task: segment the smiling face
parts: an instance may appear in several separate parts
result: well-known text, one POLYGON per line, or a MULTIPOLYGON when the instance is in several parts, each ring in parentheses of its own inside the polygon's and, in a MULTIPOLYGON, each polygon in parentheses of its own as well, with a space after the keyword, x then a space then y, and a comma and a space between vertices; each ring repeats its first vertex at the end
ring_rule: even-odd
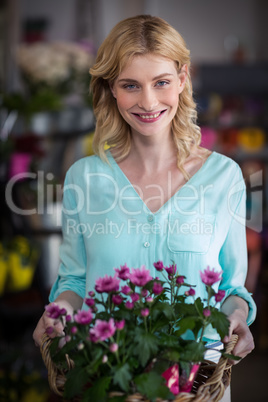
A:
POLYGON ((111 88, 113 95, 116 99, 119 112, 124 119, 131 127, 132 134, 147 136, 156 135, 171 135, 171 124, 177 110, 179 99, 179 95, 182 91, 184 87, 187 75, 187 68, 185 65, 178 74, 175 62, 171 60, 152 54, 137 56, 130 60, 117 78, 111 88))

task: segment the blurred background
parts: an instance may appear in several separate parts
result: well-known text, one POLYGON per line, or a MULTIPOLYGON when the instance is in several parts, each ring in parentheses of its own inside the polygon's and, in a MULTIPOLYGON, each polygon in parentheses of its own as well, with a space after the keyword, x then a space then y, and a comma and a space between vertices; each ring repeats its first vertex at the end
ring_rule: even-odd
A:
POLYGON ((32 332, 47 302, 49 290, 56 276, 59 260, 58 251, 61 240, 61 221, 60 217, 62 186, 66 170, 76 160, 92 153, 92 136, 94 132, 94 120, 88 88, 90 80, 88 71, 94 60, 98 47, 111 29, 121 19, 143 13, 161 16, 174 26, 182 35, 191 51, 192 61, 192 75, 195 97, 198 107, 203 146, 230 156, 240 164, 247 186, 247 233, 249 268, 246 286, 253 295, 258 307, 258 316, 251 328, 255 337, 256 349, 233 370, 232 391, 232 402, 267 401, 268 395, 265 385, 268 356, 268 267, 267 263, 268 229, 268 54, 268 2, 264 0, 189 0, 134 0, 0 0, 0 203, 0 401, 46 402, 59 400, 48 390, 46 371, 39 353, 32 340, 32 332))

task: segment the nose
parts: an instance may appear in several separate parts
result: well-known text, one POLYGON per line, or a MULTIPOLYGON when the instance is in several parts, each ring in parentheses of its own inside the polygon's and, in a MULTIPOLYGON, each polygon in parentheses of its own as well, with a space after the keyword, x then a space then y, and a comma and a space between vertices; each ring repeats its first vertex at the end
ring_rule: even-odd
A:
POLYGON ((140 96, 138 103, 138 106, 142 109, 147 112, 154 111, 156 108, 158 104, 158 100, 155 91, 151 88, 145 88, 141 91, 140 96))

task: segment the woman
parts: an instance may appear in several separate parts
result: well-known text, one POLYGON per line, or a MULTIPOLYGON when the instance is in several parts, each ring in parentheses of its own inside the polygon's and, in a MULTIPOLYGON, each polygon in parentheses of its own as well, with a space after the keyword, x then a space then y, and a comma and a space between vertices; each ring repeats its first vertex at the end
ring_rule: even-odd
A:
MULTIPOLYGON (((95 156, 84 158, 73 165, 67 173, 64 190, 63 209, 63 242, 60 253, 61 261, 58 278, 51 291, 50 302, 55 301, 70 312, 81 307, 86 293, 93 288, 96 279, 105 274, 113 275, 113 268, 125 263, 129 266, 137 267, 143 264, 157 277, 152 264, 161 259, 166 265, 175 260, 181 275, 186 275, 188 283, 196 285, 196 293, 203 298, 204 290, 198 272, 209 265, 218 271, 223 270, 220 288, 226 292, 221 307, 230 320, 230 334, 222 341, 226 343, 233 332, 240 336, 233 353, 244 358, 254 347, 253 338, 247 326, 254 320, 256 311, 255 304, 244 286, 247 266, 247 255, 245 233, 245 187, 241 171, 237 164, 227 157, 200 147, 200 130, 196 123, 196 110, 192 95, 189 52, 178 32, 162 19, 149 16, 137 16, 123 21, 116 25, 99 49, 95 66, 91 70, 96 129, 94 138, 95 156)), ((54 330, 51 336, 62 331, 61 325, 43 314, 34 333, 35 341, 38 345, 47 327, 53 326, 54 330)), ((212 342, 218 339, 212 329, 206 333, 206 338, 212 342)))

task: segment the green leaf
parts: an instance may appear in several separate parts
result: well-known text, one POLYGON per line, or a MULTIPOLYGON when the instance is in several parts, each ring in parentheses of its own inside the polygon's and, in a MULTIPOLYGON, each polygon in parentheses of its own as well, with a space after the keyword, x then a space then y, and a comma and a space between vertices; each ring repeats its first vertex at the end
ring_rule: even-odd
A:
POLYGON ((107 394, 111 381, 111 377, 102 377, 93 382, 95 383, 83 393, 83 397, 82 402, 97 402, 95 401, 101 402, 105 402, 107 399, 107 394))
POLYGON ((142 331, 141 329, 137 328, 136 335, 134 340, 136 345, 135 352, 138 357, 140 362, 142 366, 145 366, 148 361, 150 357, 155 356, 158 350, 158 338, 153 334, 147 333, 142 331))
POLYGON ((79 367, 75 367, 67 373, 66 378, 67 379, 65 384, 64 391, 64 397, 68 399, 70 399, 80 394, 88 381, 88 374, 85 368, 79 367))
POLYGON ((125 402, 126 398, 126 395, 121 395, 123 396, 119 396, 109 397, 108 401, 111 402, 125 402))
POLYGON ((210 319, 210 321, 214 329, 215 328, 216 329, 222 340, 228 333, 230 323, 227 317, 224 313, 219 311, 216 309, 212 309, 210 319))
POLYGON ((233 360, 234 360, 238 361, 242 359, 240 356, 236 356, 232 354, 227 354, 229 353, 222 352, 222 356, 228 359, 233 360))
POLYGON ((170 391, 165 385, 165 381, 163 377, 155 372, 148 372, 150 373, 145 373, 138 376, 134 378, 134 382, 136 385, 139 392, 144 395, 152 401, 154 402, 158 398, 173 400, 174 396, 170 391))
POLYGON ((152 309, 152 315, 153 319, 156 319, 161 313, 169 320, 174 320, 175 318, 175 317, 173 309, 169 303, 164 302, 160 302, 160 303, 155 304, 152 309))
POLYGON ((185 341, 185 343, 182 348, 181 353, 181 360, 188 362, 198 362, 202 360, 206 349, 203 343, 202 342, 190 341, 185 341))
POLYGON ((128 363, 125 364, 121 366, 116 366, 115 368, 115 372, 113 380, 114 383, 120 386, 120 387, 123 391, 128 392, 130 383, 130 381, 132 377, 130 370, 130 367, 128 363))
POLYGON ((179 329, 174 332, 174 335, 178 336, 178 337, 185 333, 188 330, 193 330, 196 324, 196 321, 194 317, 185 317, 187 318, 182 318, 178 323, 177 325, 179 325, 179 329))

